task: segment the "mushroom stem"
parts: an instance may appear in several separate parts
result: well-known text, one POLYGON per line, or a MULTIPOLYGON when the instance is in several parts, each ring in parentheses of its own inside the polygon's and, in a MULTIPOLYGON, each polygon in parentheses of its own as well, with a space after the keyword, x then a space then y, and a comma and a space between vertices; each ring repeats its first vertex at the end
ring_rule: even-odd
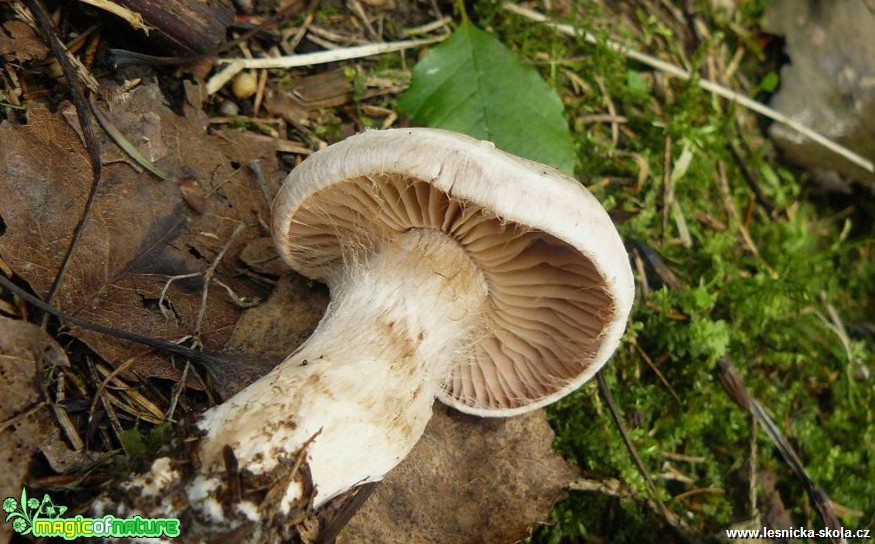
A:
MULTIPOLYGON (((483 318, 487 291, 486 281, 459 244, 439 230, 413 229, 380 243, 377 250, 367 255, 349 255, 340 273, 329 280, 333 298, 315 333, 278 367, 224 403, 206 411, 196 425, 203 433, 196 449, 196 470, 183 484, 186 498, 200 520, 233 527, 241 523, 289 517, 312 497, 315 508, 356 485, 379 480, 408 454, 421 436, 430 417, 436 392, 458 354, 475 340, 483 318), (244 489, 241 500, 228 503, 226 462, 229 447, 239 467, 244 489), (304 477, 288 474, 299 453, 303 451, 315 491, 310 492, 304 477), (255 501, 247 505, 247 489, 265 489, 279 501, 255 501)), ((158 496, 152 482, 178 482, 177 476, 165 474, 171 465, 158 462, 140 490, 158 496)))
MULTIPOLYGON (((230 445, 241 467, 253 474, 267 474, 282 463, 292 463, 296 452, 313 437, 307 448, 307 460, 316 490, 315 506, 358 484, 379 480, 405 457, 419 439, 431 415, 436 390, 457 350, 465 348, 479 319, 486 294, 486 282, 458 243, 437 230, 413 229, 381 244, 379 251, 363 257, 351 256, 341 275, 331 282, 332 302, 315 332, 297 351, 267 375, 226 402, 205 413, 198 426, 207 432, 199 448, 204 470, 217 473, 223 471, 222 448, 230 445)), ((290 487, 284 501, 294 501, 300 494, 300 485, 290 487)))

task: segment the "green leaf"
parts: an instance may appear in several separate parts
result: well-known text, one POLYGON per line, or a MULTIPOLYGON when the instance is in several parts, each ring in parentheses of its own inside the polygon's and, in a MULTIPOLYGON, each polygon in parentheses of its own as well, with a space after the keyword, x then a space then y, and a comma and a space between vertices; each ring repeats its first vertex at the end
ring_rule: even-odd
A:
POLYGON ((772 93, 776 91, 780 83, 780 77, 777 72, 771 71, 764 76, 760 82, 758 86, 758 90, 767 92, 772 93))
POLYGON ((140 457, 145 455, 148 451, 147 445, 143 435, 139 429, 133 428, 121 432, 118 436, 124 450, 132 457, 140 457))
POLYGON ((522 65, 496 38, 478 28, 465 19, 446 42, 434 48, 414 69, 410 88, 398 99, 397 108, 416 124, 452 130, 494 142, 497 147, 511 153, 551 165, 570 174, 573 170, 575 158, 573 141, 563 114, 563 105, 557 93, 542 79, 534 68, 522 65))

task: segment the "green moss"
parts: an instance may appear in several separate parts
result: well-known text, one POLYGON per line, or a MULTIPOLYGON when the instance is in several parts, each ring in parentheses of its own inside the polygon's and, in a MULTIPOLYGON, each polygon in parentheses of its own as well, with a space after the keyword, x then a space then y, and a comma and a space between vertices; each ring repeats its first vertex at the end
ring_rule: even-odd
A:
MULTIPOLYGON (((577 173, 605 205, 625 218, 617 225, 625 239, 645 245, 660 255, 680 283, 673 290, 649 275, 650 292, 640 293, 625 340, 605 371, 637 449, 668 508, 707 535, 749 518, 750 505, 736 487, 747 484, 738 476, 750 455, 751 421, 720 386, 716 360, 727 355, 739 369, 750 392, 760 400, 798 452, 812 479, 850 513, 842 520, 847 528, 872 527, 875 510, 875 399, 872 322, 875 309, 875 236, 871 219, 875 206, 865 202, 839 216, 795 172, 779 164, 754 123, 736 123, 747 114, 701 90, 696 83, 668 79, 659 93, 650 69, 629 61, 607 47, 560 36, 484 1, 477 4, 478 24, 493 29, 506 45, 527 59, 537 59, 542 76, 560 91, 579 152, 577 173), (589 121, 587 115, 607 113, 607 96, 624 122, 616 146, 610 123, 589 121), (666 210, 664 179, 678 168, 683 153, 690 155, 684 174, 673 181, 673 204, 666 210), (745 176, 750 175, 771 208, 760 205, 745 176), (745 152, 743 165, 735 162, 730 145, 745 152), (670 142, 669 172, 665 172, 666 141, 670 142), (684 244, 678 217, 682 217, 688 241, 684 244), (645 354, 673 391, 645 359, 645 354), (648 176, 637 179, 643 167, 648 176)), ((590 383, 549 410, 556 434, 556 448, 589 478, 617 478, 629 485, 640 500, 619 499, 594 492, 576 492, 552 511, 553 526, 538 528, 532 542, 669 542, 673 538, 639 501, 649 495, 595 387, 590 383)), ((712 36, 687 58, 695 74, 709 47, 745 48, 749 53, 740 68, 759 92, 775 83, 754 39, 764 2, 741 2, 732 18, 702 2, 695 3, 712 36)), ((796 524, 821 528, 801 482, 787 467, 764 432, 757 433, 758 466, 778 474, 780 493, 796 524)), ((652 52, 658 44, 679 44, 667 24, 639 12, 636 49, 652 52)), ((580 2, 578 12, 588 14, 571 22, 605 39, 598 3, 580 2)), ((633 36, 621 28, 611 28, 615 34, 633 36)))

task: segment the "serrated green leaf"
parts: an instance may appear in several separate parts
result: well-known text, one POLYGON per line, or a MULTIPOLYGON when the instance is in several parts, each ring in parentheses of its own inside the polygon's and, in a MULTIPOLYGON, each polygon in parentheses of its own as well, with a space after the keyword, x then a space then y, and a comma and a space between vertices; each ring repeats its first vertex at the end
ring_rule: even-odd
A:
POLYGON ((573 171, 575 155, 572 139, 563 114, 563 105, 557 93, 542 79, 534 68, 522 65, 497 39, 465 19, 447 41, 433 49, 414 69, 410 88, 399 97, 397 108, 416 124, 452 130, 494 142, 497 147, 511 153, 551 165, 568 173, 573 171))

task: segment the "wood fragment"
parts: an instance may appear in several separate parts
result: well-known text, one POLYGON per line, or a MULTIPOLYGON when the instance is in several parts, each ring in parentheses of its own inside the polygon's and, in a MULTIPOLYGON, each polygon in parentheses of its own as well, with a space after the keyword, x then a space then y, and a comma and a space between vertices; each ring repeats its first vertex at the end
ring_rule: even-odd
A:
POLYGON ((141 31, 148 35, 152 27, 148 26, 144 21, 142 15, 138 13, 117 4, 109 0, 78 0, 81 2, 103 10, 116 16, 122 19, 130 25, 136 30, 141 31))
POLYGON ((211 52, 224 37, 226 29, 231 24, 231 7, 220 1, 179 0, 114 0, 123 8, 140 17, 146 28, 142 29, 144 33, 149 29, 147 38, 164 46, 183 53, 204 54, 211 52))

